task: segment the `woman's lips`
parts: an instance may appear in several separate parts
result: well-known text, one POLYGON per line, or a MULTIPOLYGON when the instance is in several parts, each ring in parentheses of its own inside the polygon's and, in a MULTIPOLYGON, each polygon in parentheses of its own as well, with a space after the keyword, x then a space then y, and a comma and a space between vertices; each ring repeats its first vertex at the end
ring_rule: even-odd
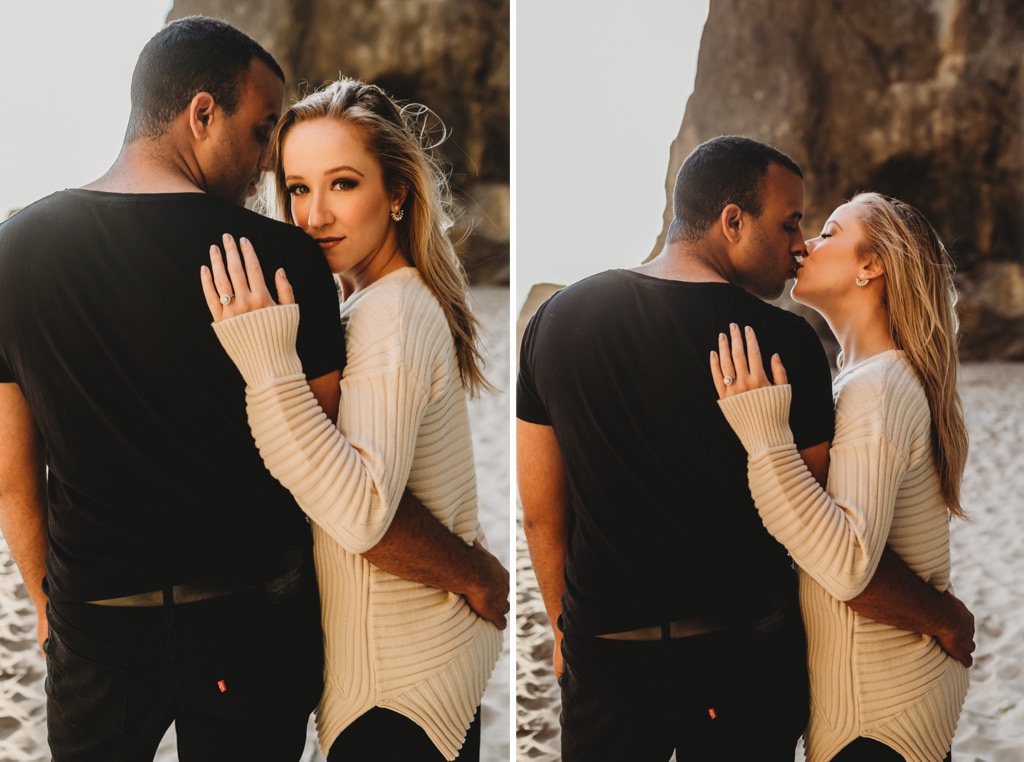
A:
POLYGON ((328 237, 326 238, 318 238, 314 239, 322 249, 331 249, 343 240, 343 238, 328 237))

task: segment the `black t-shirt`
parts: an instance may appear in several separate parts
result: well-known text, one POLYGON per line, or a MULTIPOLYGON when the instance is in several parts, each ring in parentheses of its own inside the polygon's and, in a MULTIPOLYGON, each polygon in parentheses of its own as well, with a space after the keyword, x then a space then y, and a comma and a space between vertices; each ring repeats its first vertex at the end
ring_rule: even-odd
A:
POLYGON ((303 231, 206 194, 120 194, 70 190, 41 199, 0 225, 0 382, 17 382, 28 401, 46 445, 49 541, 46 584, 56 600, 91 600, 130 594, 185 582, 256 579, 281 563, 284 550, 311 545, 308 523, 290 495, 267 471, 252 440, 245 413, 244 381, 216 339, 200 285, 200 269, 224 232, 252 240, 272 291, 274 270, 284 266, 301 309, 298 349, 307 377, 314 378, 343 367, 344 349, 336 289, 321 251, 303 231))
POLYGON ((794 575, 788 553, 765 531, 749 493, 744 449, 721 413, 710 371, 709 354, 731 321, 754 327, 765 359, 779 351, 793 387, 791 424, 799 449, 831 440, 834 428, 830 369, 819 340, 805 319, 768 304, 729 284, 677 282, 619 270, 595 275, 557 293, 538 310, 523 335, 517 391, 517 417, 528 422, 552 426, 566 462, 571 498, 562 627, 569 634, 592 635, 650 626, 701 614, 763 608, 766 597, 792 588, 794 575))

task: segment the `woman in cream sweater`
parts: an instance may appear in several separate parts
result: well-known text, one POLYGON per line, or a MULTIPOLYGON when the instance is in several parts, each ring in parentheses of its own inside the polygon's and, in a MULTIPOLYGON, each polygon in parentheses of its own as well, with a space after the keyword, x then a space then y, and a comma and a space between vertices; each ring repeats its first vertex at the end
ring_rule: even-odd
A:
MULTIPOLYGON (((246 312, 238 303, 221 311, 219 294, 266 290, 251 243, 239 242, 250 273, 229 283, 219 252, 212 254, 212 272, 204 269, 203 284, 220 340, 245 377, 250 428, 269 470, 289 489, 312 520, 325 642, 325 689, 317 714, 318 736, 328 759, 476 759, 479 755, 479 703, 501 646, 499 629, 475 615, 463 597, 400 578, 372 565, 361 556, 384 536, 406 487, 445 526, 468 543, 482 540, 466 397, 489 386, 481 373, 476 321, 467 304, 467 283, 446 231, 450 227, 444 181, 402 110, 379 87, 342 79, 288 107, 270 142, 279 213, 316 239, 340 284, 347 362, 342 375, 340 408, 336 428, 313 400, 295 354, 294 335, 299 315, 285 276, 279 271, 276 283, 281 304, 246 312)), ((233 240, 224 238, 229 264, 241 262, 233 240)))
POLYGON ((782 358, 771 358, 775 385, 769 384, 753 332, 732 325, 710 358, 722 410, 747 449, 749 486, 765 527, 789 550, 800 570, 800 598, 807 634, 812 699, 806 746, 808 760, 902 760, 936 762, 947 758, 968 685, 967 669, 927 636, 880 624, 856 613, 844 603, 859 594, 871 579, 886 544, 917 574, 941 592, 950 588, 949 521, 964 516, 959 491, 967 453, 967 434, 957 387, 957 323, 951 261, 933 228, 919 212, 901 201, 866 192, 834 210, 819 237, 808 242, 792 296, 823 314, 842 346, 841 371, 835 379, 836 429, 826 491, 818 485, 797 454, 787 422, 790 393, 782 358))

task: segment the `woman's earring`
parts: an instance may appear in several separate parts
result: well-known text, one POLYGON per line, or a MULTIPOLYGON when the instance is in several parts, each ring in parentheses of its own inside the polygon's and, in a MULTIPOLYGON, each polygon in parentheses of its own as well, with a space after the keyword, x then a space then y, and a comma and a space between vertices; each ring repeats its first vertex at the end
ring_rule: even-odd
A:
POLYGON ((855 280, 855 284, 859 287, 864 287, 869 284, 869 280, 857 277, 855 280))
POLYGON ((391 219, 396 222, 400 222, 404 217, 404 208, 397 208, 399 209, 392 210, 390 214, 391 219))

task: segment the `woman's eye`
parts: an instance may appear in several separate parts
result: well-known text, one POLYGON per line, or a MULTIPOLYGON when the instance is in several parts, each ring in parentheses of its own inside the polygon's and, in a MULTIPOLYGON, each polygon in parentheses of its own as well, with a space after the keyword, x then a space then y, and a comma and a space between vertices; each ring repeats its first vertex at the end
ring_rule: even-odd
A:
POLYGON ((829 232, 824 231, 820 234, 820 238, 825 239, 830 237, 833 235, 829 232))
POLYGON ((287 191, 289 195, 303 195, 308 192, 308 188, 306 186, 298 184, 294 184, 296 185, 287 186, 287 191))
POLYGON ((332 182, 332 188, 343 190, 349 190, 354 188, 357 186, 357 182, 351 179, 343 178, 339 178, 332 182))

